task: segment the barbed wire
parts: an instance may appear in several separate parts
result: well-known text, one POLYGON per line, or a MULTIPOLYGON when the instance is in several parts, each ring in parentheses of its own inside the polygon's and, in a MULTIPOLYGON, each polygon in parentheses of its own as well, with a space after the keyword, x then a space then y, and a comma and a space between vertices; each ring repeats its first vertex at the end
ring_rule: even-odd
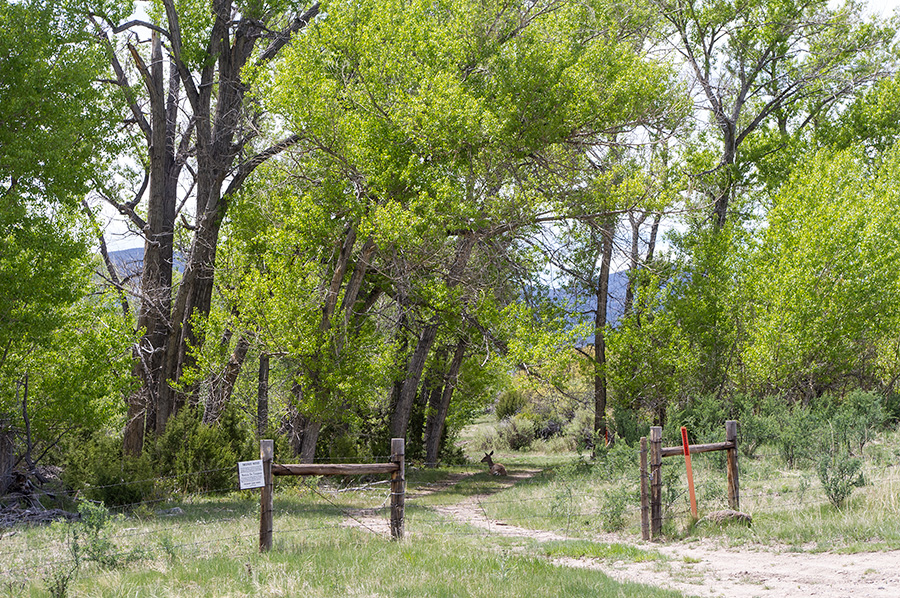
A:
MULTIPOLYGON (((602 504, 610 490, 637 495, 641 480, 649 478, 649 473, 642 473, 635 469, 622 473, 617 466, 610 466, 616 475, 579 474, 578 470, 548 477, 546 493, 539 496, 489 495, 478 498, 475 503, 489 523, 509 523, 568 536, 571 520, 580 519, 586 522, 575 527, 576 534, 594 533, 595 527, 585 528, 587 521, 600 520, 605 514, 602 504), (552 512, 509 513, 506 506, 540 503, 555 501, 565 504, 552 512), (578 484, 586 482, 593 484, 610 484, 613 489, 601 488, 579 489, 578 484)), ((243 513, 222 517, 180 513, 169 521, 158 518, 142 520, 138 527, 117 532, 114 539, 124 544, 147 543, 145 538, 155 536, 163 537, 185 533, 185 529, 216 528, 242 522, 249 524, 258 516, 258 509, 249 509, 243 513)), ((778 488, 741 489, 740 498, 754 508, 780 510, 798 505, 812 507, 828 504, 808 474, 804 473, 808 485, 799 488, 792 485, 805 478, 798 475, 782 475, 758 480, 778 488)), ((326 488, 320 486, 322 478, 314 482, 305 478, 302 486, 341 516, 354 522, 358 528, 381 537, 386 535, 358 513, 385 518, 392 492, 387 491, 381 505, 361 508, 338 503, 338 495, 357 501, 351 493, 372 495, 384 481, 369 482, 361 486, 326 488)), ((16 545, 0 553, 0 561, 9 562, 12 568, 4 567, 0 580, 15 582, 17 574, 74 564, 73 559, 56 559, 45 561, 34 557, 41 553, 49 556, 66 550, 65 539, 30 547, 16 545)), ((242 492, 234 485, 185 493, 174 492, 168 495, 112 507, 110 511, 135 512, 139 507, 169 503, 184 505, 194 501, 200 504, 209 497, 219 494, 234 494, 238 500, 256 501, 248 491, 242 492)), ((419 528, 406 532, 414 537, 491 536, 495 531, 474 526, 460 526, 459 521, 436 524, 451 527, 441 530, 426 520, 419 528)), ((685 482, 681 475, 669 481, 663 480, 665 486, 672 489, 663 507, 662 520, 667 523, 685 518, 692 511, 685 505, 686 489, 676 489, 685 482)), ((160 485, 193 476, 198 477, 230 471, 236 473, 236 465, 95 486, 91 490, 113 489, 130 485, 160 485)), ((243 539, 258 538, 258 531, 239 530, 193 541, 167 544, 168 549, 187 549, 213 545, 232 544, 243 539)), ((341 526, 318 518, 313 524, 274 529, 276 538, 341 526)), ((413 489, 406 499, 407 508, 433 509, 426 499, 429 491, 416 498, 413 489)), ((306 513, 322 514, 322 504, 308 504, 303 509, 295 505, 290 510, 290 516, 302 516, 306 513)), ((724 503, 727 498, 713 487, 702 500, 701 505, 724 503)), ((37 492, 42 496, 71 496, 78 499, 80 490, 37 492)), ((621 506, 621 514, 631 517, 643 510, 639 503, 621 506)), ((484 471, 483 467, 472 464, 451 466, 453 471, 484 471)), ((508 487, 488 488, 487 492, 508 492, 508 487)), ((11 534, 0 533, 0 542, 15 535, 15 531, 11 534)), ((417 466, 409 466, 407 471, 415 471, 417 466)), ((638 456, 641 451, 629 451, 638 456)), ((355 480, 361 476, 346 476, 355 480)))

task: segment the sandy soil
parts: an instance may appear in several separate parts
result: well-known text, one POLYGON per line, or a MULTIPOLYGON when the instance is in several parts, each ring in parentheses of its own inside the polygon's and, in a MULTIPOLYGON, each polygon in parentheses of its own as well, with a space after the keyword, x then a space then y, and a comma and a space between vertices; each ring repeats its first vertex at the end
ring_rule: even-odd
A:
MULTIPOLYGON (((800 597, 835 598, 900 598, 900 551, 865 553, 846 555, 827 553, 795 553, 776 548, 756 549, 723 548, 713 540, 704 539, 686 544, 652 544, 625 536, 607 534, 596 537, 596 541, 625 543, 660 552, 668 557, 668 561, 645 563, 610 562, 593 559, 555 559, 558 565, 597 569, 620 581, 632 581, 677 590, 689 596, 741 598, 777 598, 800 597)), ((530 538, 539 541, 563 540, 567 538, 557 533, 527 529, 489 519, 478 504, 488 496, 473 496, 453 505, 436 507, 437 511, 460 522, 485 530, 492 534, 530 538)), ((507 477, 509 486, 537 472, 519 472, 507 477)))

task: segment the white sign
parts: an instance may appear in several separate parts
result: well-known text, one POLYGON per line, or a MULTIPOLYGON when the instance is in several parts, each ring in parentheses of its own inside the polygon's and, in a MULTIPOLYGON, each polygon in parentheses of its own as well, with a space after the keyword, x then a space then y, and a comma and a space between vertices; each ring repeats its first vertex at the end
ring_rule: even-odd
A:
POLYGON ((254 460, 256 461, 238 462, 238 468, 240 489, 250 489, 264 487, 265 483, 262 460, 254 460))

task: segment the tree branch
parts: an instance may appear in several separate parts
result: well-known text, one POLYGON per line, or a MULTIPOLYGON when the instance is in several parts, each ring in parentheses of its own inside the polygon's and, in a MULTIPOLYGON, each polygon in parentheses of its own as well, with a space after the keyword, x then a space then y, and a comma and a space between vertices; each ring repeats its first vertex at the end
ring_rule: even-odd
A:
POLYGON ((313 19, 319 14, 320 7, 319 2, 315 2, 307 11, 302 14, 295 17, 288 26, 276 34, 275 38, 261 54, 259 58, 259 63, 266 62, 272 60, 277 54, 290 40, 293 34, 305 28, 309 23, 313 19))
POLYGON ((300 142, 300 137, 296 134, 290 136, 262 151, 258 153, 239 166, 236 172, 223 195, 226 197, 236 192, 241 186, 249 175, 259 166, 267 160, 277 155, 300 142))

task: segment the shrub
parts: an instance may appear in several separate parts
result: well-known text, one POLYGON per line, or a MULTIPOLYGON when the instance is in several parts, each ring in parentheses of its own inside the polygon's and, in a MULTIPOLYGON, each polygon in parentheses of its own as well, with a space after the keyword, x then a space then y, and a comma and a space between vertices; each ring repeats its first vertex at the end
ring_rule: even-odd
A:
POLYGON ((500 448, 500 439, 499 435, 495 429, 489 427, 487 428, 480 428, 475 431, 469 445, 474 452, 488 452, 500 448))
POLYGON ((117 507, 139 503, 155 495, 154 471, 148 455, 137 458, 127 457, 123 455, 121 438, 103 435, 96 435, 88 438, 72 438, 65 451, 63 479, 66 485, 80 492, 81 496, 90 500, 101 502, 112 507, 117 507))
POLYGON ((562 435, 557 435, 542 441, 541 451, 542 450, 548 453, 562 453, 574 451, 576 448, 576 444, 573 438, 562 435))
POLYGON ((186 407, 168 422, 165 431, 156 444, 154 455, 158 475, 173 477, 172 486, 181 492, 199 492, 230 489, 234 486, 234 468, 241 457, 249 458, 252 453, 251 433, 241 427, 234 409, 226 409, 216 426, 211 426, 201 423, 198 413, 186 407))
POLYGON ((862 451, 864 447, 872 438, 888 421, 889 415, 885 408, 883 399, 879 394, 875 393, 857 390, 849 393, 844 397, 832 421, 835 433, 843 446, 850 450, 862 451))
POLYGON ((607 532, 622 531, 625 527, 625 514, 629 506, 633 504, 635 500, 633 493, 628 488, 623 485, 618 485, 608 490, 604 493, 603 506, 600 515, 602 529, 607 532))
POLYGON ((535 427, 533 422, 529 419, 520 415, 517 415, 501 422, 498 431, 501 441, 513 450, 520 450, 529 448, 535 439, 535 427))
POLYGON ((615 431, 616 436, 632 446, 636 445, 641 437, 649 437, 649 432, 650 424, 641 417, 641 412, 635 409, 621 405, 617 403, 613 405, 613 419, 612 426, 615 431))
POLYGON ((776 416, 772 415, 773 407, 777 399, 771 398, 763 402, 758 409, 747 401, 743 401, 739 413, 739 430, 740 450, 743 455, 752 458, 758 449, 762 446, 776 440, 781 425, 776 416))
POLYGON ((664 429, 664 443, 681 444, 680 428, 685 425, 693 438, 722 437, 724 421, 728 419, 725 403, 715 395, 708 395, 697 398, 690 399, 683 405, 672 409, 669 414, 668 422, 664 429))
POLYGON ((638 458, 634 450, 622 441, 607 448, 597 451, 593 468, 603 480, 612 481, 635 476, 639 467, 638 458))
POLYGON ((826 495, 836 508, 840 508, 852 492, 855 487, 860 487, 864 485, 864 479, 861 472, 862 462, 859 458, 853 457, 841 450, 834 450, 829 454, 824 455, 817 465, 817 472, 826 495))
POLYGON ((577 449, 581 450, 593 448, 594 444, 594 415, 592 410, 586 409, 580 409, 575 414, 571 421, 564 427, 564 435, 572 439, 577 449))
POLYGON ((775 432, 775 443, 782 458, 789 468, 795 468, 801 460, 813 460, 819 448, 817 445, 819 435, 813 432, 821 427, 821 417, 811 409, 805 408, 798 404, 791 407, 785 405, 773 412, 772 416, 776 418, 779 423, 775 432))
POLYGON ((512 417, 521 411, 527 405, 527 398, 521 390, 517 389, 508 389, 500 394, 496 408, 496 416, 498 420, 504 420, 512 417))
POLYGON ((80 526, 83 531, 84 543, 83 552, 87 560, 92 560, 102 567, 116 567, 120 561, 120 555, 115 545, 107 536, 107 527, 111 519, 111 514, 102 503, 95 503, 88 501, 84 501, 79 504, 80 526))

